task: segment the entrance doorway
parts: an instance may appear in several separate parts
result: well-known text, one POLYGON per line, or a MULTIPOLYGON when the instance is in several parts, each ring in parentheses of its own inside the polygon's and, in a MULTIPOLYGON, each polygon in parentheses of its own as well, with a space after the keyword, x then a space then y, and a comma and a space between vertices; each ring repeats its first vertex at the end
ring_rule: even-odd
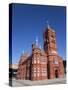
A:
POLYGON ((55 73, 55 78, 58 78, 58 70, 56 68, 55 73))

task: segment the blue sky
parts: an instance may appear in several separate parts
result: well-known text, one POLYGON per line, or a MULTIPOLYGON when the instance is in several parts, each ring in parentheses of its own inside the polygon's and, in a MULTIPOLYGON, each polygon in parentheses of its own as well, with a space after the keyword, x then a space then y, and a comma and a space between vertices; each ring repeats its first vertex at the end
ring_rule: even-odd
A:
POLYGON ((13 63, 17 63, 18 62, 20 57, 23 52, 23 50, 28 52, 31 53, 32 45, 33 40, 35 42, 37 35, 39 39, 39 42, 43 48, 43 33, 46 28, 47 24, 45 23, 48 21, 51 27, 54 28, 55 32, 56 30, 56 39, 57 43, 58 53, 62 58, 63 56, 63 59, 66 59, 66 9, 65 7, 55 6, 38 5, 34 5, 18 4, 13 4, 12 11, 12 61, 13 63))

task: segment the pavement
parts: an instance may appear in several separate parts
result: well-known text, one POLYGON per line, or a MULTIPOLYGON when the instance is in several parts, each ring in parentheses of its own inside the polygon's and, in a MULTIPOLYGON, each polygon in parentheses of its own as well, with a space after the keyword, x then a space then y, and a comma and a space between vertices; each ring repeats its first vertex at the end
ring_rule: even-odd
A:
POLYGON ((20 80, 12 79, 12 86, 15 87, 30 86, 34 86, 41 85, 45 85, 58 84, 66 84, 66 78, 65 77, 63 78, 57 78, 53 79, 41 80, 37 81, 25 80, 20 80))

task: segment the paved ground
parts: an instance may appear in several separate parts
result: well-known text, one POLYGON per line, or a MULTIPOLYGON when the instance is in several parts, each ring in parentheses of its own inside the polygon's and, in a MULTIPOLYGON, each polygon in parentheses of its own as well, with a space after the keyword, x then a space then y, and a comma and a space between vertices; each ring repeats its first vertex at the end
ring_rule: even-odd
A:
POLYGON ((56 84, 66 84, 66 78, 64 77, 65 78, 60 78, 49 80, 41 80, 43 81, 39 80, 41 81, 36 81, 24 80, 17 80, 13 79, 12 82, 12 86, 16 87, 25 86, 30 86, 43 85, 56 84))

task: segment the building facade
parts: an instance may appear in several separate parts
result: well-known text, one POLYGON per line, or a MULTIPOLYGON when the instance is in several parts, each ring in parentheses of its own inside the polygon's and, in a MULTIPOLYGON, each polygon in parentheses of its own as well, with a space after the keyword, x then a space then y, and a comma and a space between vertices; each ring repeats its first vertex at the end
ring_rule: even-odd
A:
POLYGON ((30 55, 27 53, 22 54, 20 58, 18 69, 17 74, 17 79, 30 80, 44 80, 49 79, 60 78, 64 77, 64 69, 62 57, 59 56, 57 51, 56 42, 56 34, 54 30, 48 25, 44 33, 43 34, 43 43, 44 41, 43 46, 43 48, 41 48, 39 44, 38 39, 36 39, 36 42, 32 44, 32 54, 30 55))

